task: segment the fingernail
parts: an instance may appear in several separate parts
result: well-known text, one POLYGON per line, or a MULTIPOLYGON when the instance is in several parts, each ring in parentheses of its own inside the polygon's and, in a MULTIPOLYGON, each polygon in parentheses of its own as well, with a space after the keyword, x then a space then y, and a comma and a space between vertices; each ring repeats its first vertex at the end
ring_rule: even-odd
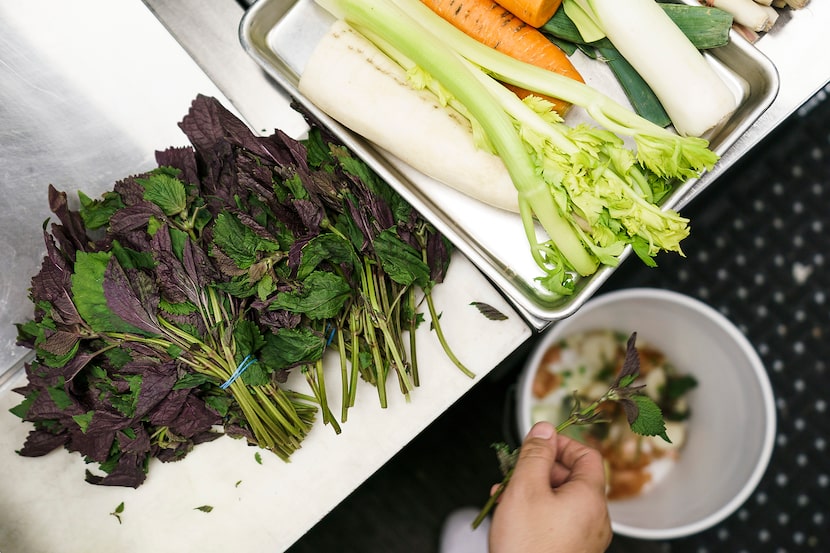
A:
POLYGON ((533 437, 545 439, 550 439, 554 435, 555 431, 555 427, 550 423, 542 421, 535 424, 530 430, 527 437, 533 437))

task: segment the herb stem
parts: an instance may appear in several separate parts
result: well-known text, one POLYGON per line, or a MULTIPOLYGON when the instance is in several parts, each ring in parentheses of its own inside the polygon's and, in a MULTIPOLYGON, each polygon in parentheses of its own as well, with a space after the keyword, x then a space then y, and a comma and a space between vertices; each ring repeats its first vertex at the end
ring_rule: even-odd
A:
POLYGON ((475 378, 476 374, 471 371, 459 360, 450 347, 444 335, 439 321, 439 317, 436 311, 432 297, 431 292, 425 292, 425 297, 432 322, 432 326, 441 345, 447 355, 451 360, 461 371, 464 374, 470 378, 475 378))
POLYGON ((342 328, 338 326, 335 331, 336 332, 338 353, 340 365, 341 389, 341 423, 347 422, 349 405, 350 388, 349 387, 349 370, 346 355, 346 346, 342 328))
POLYGON ((357 308, 353 306, 349 313, 349 326, 351 330, 351 368, 349 388, 349 393, 348 406, 352 407, 355 403, 360 366, 360 357, 359 332, 361 319, 355 312, 357 308))

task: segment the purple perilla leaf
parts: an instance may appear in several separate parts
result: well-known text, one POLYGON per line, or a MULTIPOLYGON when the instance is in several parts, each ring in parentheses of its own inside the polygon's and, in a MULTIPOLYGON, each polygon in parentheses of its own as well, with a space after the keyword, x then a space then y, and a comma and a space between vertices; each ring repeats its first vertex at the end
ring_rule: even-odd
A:
POLYGON ((177 364, 172 361, 161 363, 153 359, 142 358, 141 360, 133 361, 126 364, 121 370, 123 374, 138 374, 142 377, 133 419, 138 420, 145 416, 165 399, 171 392, 178 379, 177 364))
POLYGON ((122 431, 118 433, 116 437, 120 451, 124 454, 134 454, 144 456, 148 455, 151 449, 151 442, 149 434, 143 425, 139 424, 133 424, 129 429, 131 436, 122 431))
POLYGON ((196 305, 200 304, 200 292, 203 286, 210 280, 210 276, 200 277, 200 273, 211 270, 209 261, 200 258, 197 262, 197 254, 194 250, 203 253, 201 249, 194 247, 189 238, 185 240, 182 249, 183 260, 179 260, 173 251, 172 242, 168 225, 163 225, 151 239, 151 244, 157 264, 155 268, 156 282, 161 292, 168 301, 178 303, 188 300, 196 305))
POLYGON ((45 340, 39 346, 39 348, 54 355, 61 356, 71 352, 81 337, 78 333, 61 330, 54 331, 46 328, 44 331, 45 340))
POLYGON ((216 144, 223 142, 244 148, 258 155, 273 159, 273 155, 268 147, 259 140, 244 123, 223 106, 216 99, 200 94, 194 99, 188 112, 179 125, 194 147, 197 153, 204 152, 207 158, 215 155, 214 148, 216 144))
POLYGON ((86 411, 77 399, 66 393, 60 382, 56 385, 43 388, 34 399, 26 413, 25 420, 33 422, 58 420, 71 421, 71 416, 83 414, 86 411))
POLYGON ((451 248, 450 243, 442 235, 433 232, 428 234, 426 243, 427 263, 430 269, 430 277, 433 282, 440 283, 444 280, 450 262, 451 248))
POLYGON ((168 426, 176 420, 181 412, 186 401, 190 393, 189 389, 173 390, 164 397, 148 415, 148 419, 151 424, 158 426, 168 426))
POLYGON ((84 252, 87 246, 88 238, 83 221, 79 213, 69 209, 66 194, 57 190, 49 184, 48 193, 50 210, 57 216, 62 225, 52 225, 52 233, 61 244, 65 253, 74 259, 74 252, 80 250, 84 252))
POLYGON ((23 446, 18 452, 21 456, 28 457, 38 457, 46 455, 56 449, 64 446, 69 440, 69 433, 65 431, 54 433, 40 429, 36 429, 29 432, 26 438, 23 446))
POLYGON ((179 178, 182 182, 193 185, 199 185, 198 166, 193 148, 189 147, 172 147, 161 151, 157 151, 155 156, 157 162, 160 167, 173 167, 180 171, 179 178))
POLYGON ((623 398, 618 401, 622 406, 626 415, 629 426, 630 425, 634 424, 639 414, 639 408, 636 403, 632 400, 627 398, 623 398))
POLYGON ((220 415, 208 407, 203 400, 199 399, 195 394, 192 393, 187 396, 177 417, 168 425, 173 432, 182 437, 189 438, 206 431, 210 430, 212 426, 222 423, 222 419, 220 415))
POLYGON ((34 302, 46 301, 52 306, 51 317, 55 322, 61 325, 74 325, 83 322, 71 297, 71 275, 72 271, 66 260, 58 249, 52 237, 44 232, 47 254, 43 259, 40 272, 32 278, 31 296, 34 302))
POLYGON ((108 262, 104 275, 103 289, 107 304, 113 314, 133 326, 151 335, 161 333, 156 316, 158 309, 159 299, 158 290, 153 282, 145 273, 135 270, 130 270, 128 275, 113 255, 108 262))
POLYGON ((114 185, 114 190, 121 198, 123 204, 128 207, 135 206, 144 202, 144 194, 145 190, 143 186, 139 183, 137 179, 148 178, 149 172, 137 175, 131 176, 118 181, 114 185))
POLYGON ((105 424, 110 418, 122 423, 119 427, 123 427, 123 419, 104 411, 96 411, 90 421, 90 425, 97 422, 100 427, 85 433, 80 430, 70 432, 70 437, 65 446, 67 451, 79 453, 93 462, 102 463, 106 461, 109 456, 116 433, 115 424, 105 424))
POLYGON ((128 454, 120 454, 116 465, 112 471, 103 477, 93 474, 89 471, 86 472, 86 481, 91 484, 106 486, 115 486, 136 488, 142 484, 146 478, 146 473, 144 469, 146 456, 132 453, 128 454))
MULTIPOLYGON (((142 201, 119 210, 113 214, 110 220, 110 232, 123 241, 123 237, 130 237, 138 233, 145 236, 147 226, 151 217, 164 221, 167 218, 161 208, 154 203, 142 200, 142 201)), ((146 245, 149 242, 147 238, 136 240, 130 240, 130 242, 146 245)))
POLYGON ((296 199, 292 201, 292 205, 295 209, 307 231, 315 235, 320 232, 320 225, 325 215, 321 206, 310 200, 304 199, 296 199))
POLYGON ((623 365, 613 385, 615 388, 620 386, 621 382, 625 379, 626 383, 623 387, 627 387, 640 372, 640 360, 639 353, 635 346, 637 333, 633 331, 628 340, 626 346, 626 351, 623 365))
POLYGON ((364 237, 363 242, 359 248, 361 253, 365 253, 369 248, 371 243, 379 233, 378 229, 372 225, 367 211, 363 209, 351 196, 347 200, 347 205, 349 213, 355 225, 364 237))

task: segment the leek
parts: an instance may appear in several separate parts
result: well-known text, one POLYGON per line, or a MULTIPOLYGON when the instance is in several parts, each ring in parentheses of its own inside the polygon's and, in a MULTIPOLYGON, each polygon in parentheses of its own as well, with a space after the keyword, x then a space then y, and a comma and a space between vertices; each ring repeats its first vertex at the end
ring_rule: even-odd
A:
POLYGON ((665 109, 678 133, 685 136, 702 136, 724 123, 736 110, 738 102, 730 89, 699 51, 655 0, 628 0, 624 3, 614 0, 564 0, 564 8, 582 34, 591 36, 591 41, 598 40, 597 33, 604 34, 651 88, 665 109))

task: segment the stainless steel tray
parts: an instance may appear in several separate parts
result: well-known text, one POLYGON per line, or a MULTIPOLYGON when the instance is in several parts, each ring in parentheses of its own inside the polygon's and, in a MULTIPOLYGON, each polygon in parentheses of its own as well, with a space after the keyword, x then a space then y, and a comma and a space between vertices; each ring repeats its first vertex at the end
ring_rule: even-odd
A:
MULTIPOLYGON (((465 196, 417 171, 393 156, 379 149, 327 116, 297 90, 299 78, 311 53, 334 19, 311 0, 258 0, 244 15, 240 25, 240 39, 244 48, 278 84, 325 124, 453 242, 511 301, 530 324, 539 329, 574 312, 606 281, 614 269, 604 266, 594 276, 579 279, 573 295, 565 297, 552 294, 537 284, 534 279, 542 274, 531 257, 520 218, 517 214, 502 211, 465 196)), ((729 45, 706 52, 706 58, 724 78, 739 101, 739 106, 732 118, 708 136, 712 149, 721 155, 747 130, 775 99, 779 86, 778 72, 772 62, 733 31, 729 45)), ((574 63, 588 82, 624 104, 629 105, 609 69, 589 59, 575 56, 574 63)), ((678 209, 685 204, 684 197, 699 179, 693 179, 678 185, 662 207, 678 209)), ((588 118, 574 108, 565 120, 571 124, 588 118)))

